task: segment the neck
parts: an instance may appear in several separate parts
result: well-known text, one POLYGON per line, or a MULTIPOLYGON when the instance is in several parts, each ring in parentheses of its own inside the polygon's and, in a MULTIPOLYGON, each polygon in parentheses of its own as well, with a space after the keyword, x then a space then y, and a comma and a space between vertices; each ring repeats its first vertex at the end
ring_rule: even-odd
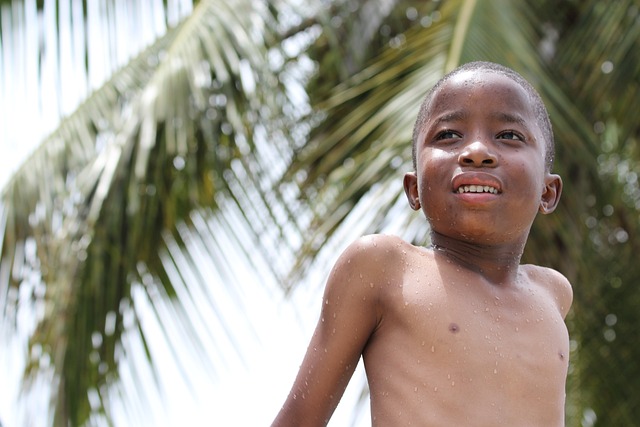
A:
POLYGON ((434 250, 451 261, 465 268, 478 273, 494 284, 500 284, 512 281, 516 278, 520 261, 524 248, 524 242, 501 244, 486 244, 445 236, 432 230, 431 240, 434 250))

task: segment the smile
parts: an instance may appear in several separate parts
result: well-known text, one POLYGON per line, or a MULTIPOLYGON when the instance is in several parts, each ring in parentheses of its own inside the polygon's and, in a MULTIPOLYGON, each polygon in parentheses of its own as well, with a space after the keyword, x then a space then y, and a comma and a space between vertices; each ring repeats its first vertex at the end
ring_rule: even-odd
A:
POLYGON ((462 194, 463 193, 485 193, 498 194, 498 189, 494 187, 486 185, 463 185, 458 188, 457 192, 462 194))

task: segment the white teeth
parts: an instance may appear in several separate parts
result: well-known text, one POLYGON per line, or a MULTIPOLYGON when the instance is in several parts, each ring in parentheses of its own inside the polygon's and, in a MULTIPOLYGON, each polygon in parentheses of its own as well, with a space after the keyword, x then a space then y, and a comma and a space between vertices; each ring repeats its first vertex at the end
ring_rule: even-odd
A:
POLYGON ((484 192, 493 194, 497 194, 499 192, 496 188, 488 186, 476 185, 463 185, 458 188, 458 192, 461 193, 465 193, 469 192, 476 193, 482 193, 484 192))

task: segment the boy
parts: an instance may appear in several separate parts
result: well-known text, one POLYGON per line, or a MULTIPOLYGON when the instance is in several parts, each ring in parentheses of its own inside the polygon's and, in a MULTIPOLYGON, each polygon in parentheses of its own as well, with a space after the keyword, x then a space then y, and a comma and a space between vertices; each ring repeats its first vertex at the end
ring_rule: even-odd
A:
POLYGON ((547 112, 537 92, 516 72, 493 63, 477 62, 464 65, 446 76, 425 96, 414 131, 413 142, 414 171, 404 176, 404 187, 411 209, 422 209, 431 227, 431 248, 415 247, 395 237, 380 235, 363 237, 348 247, 335 264, 326 286, 321 317, 289 396, 273 426, 325 426, 337 404, 362 354, 370 390, 372 426, 564 426, 565 382, 568 368, 569 340, 564 320, 573 298, 568 279, 552 269, 519 263, 536 212, 548 214, 556 208, 562 189, 561 177, 551 173, 553 158, 553 138, 547 112))

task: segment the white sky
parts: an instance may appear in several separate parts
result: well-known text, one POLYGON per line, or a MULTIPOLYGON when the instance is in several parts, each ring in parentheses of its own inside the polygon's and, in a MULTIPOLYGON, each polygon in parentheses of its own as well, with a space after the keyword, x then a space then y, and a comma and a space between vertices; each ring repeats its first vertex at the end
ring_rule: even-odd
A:
MULTIPOLYGON (((186 426, 249 426, 268 425, 281 406, 292 384, 317 318, 321 302, 323 272, 318 273, 319 279, 310 279, 311 284, 285 300, 274 283, 265 284, 263 278, 251 276, 243 266, 236 265, 236 274, 244 275, 241 306, 232 307, 225 316, 236 335, 238 349, 228 346, 222 350, 222 357, 212 351, 211 357, 220 359, 223 367, 217 369, 215 379, 202 375, 197 360, 187 361, 183 367, 192 382, 190 386, 186 384, 159 333, 159 326, 149 310, 143 312, 143 325, 149 334, 166 395, 162 402, 150 392, 149 397, 155 408, 152 414, 144 414, 135 421, 135 425, 160 427, 186 426)), ((35 48, 38 42, 37 36, 30 32, 26 34, 3 34, 2 56, 0 62, 0 189, 47 134, 54 130, 61 115, 72 112, 91 87, 96 88, 106 77, 106 66, 90 69, 89 82, 77 70, 78 57, 72 52, 84 49, 71 34, 61 34, 59 41, 63 60, 58 70, 53 55, 46 53, 43 58, 43 81, 39 84, 35 59, 29 59, 24 63, 18 63, 12 53, 35 48), (55 85, 58 75, 63 76, 61 87, 55 85)), ((22 426, 44 427, 47 423, 43 416, 48 403, 44 394, 28 401, 27 411, 22 411, 17 403, 26 345, 24 338, 16 337, 4 342, 0 357, 0 419, 5 427, 22 426), (23 419, 25 413, 31 414, 31 419, 23 419)), ((354 414, 353 408, 364 382, 364 376, 360 365, 330 425, 339 426, 350 425, 354 414)), ((106 49, 98 24, 88 26, 90 33, 88 42, 93 52, 106 49)), ((35 1, 26 1, 25 18, 30 28, 36 25, 35 1)), ((115 412, 117 426, 134 425, 123 409, 115 412)), ((71 4, 61 0, 61 15, 79 13, 71 4)), ((45 20, 53 16, 52 1, 46 1, 45 20)), ((23 311, 21 315, 27 328, 33 313, 23 311)), ((137 374, 146 376, 138 361, 132 361, 137 374)), ((362 413, 360 425, 369 425, 368 411, 362 413)), ((145 29, 150 38, 159 31, 157 27, 145 29)), ((48 43, 58 39, 54 32, 45 35, 48 43)), ((123 380, 126 388, 132 384, 124 371, 123 380)), ((144 306, 144 298, 139 298, 138 304, 144 306)), ((88 2, 95 7, 99 2, 88 2)), ((150 389, 154 387, 149 376, 150 389)), ((150 4, 161 0, 148 0, 150 4)), ((119 58, 120 63, 128 58, 119 58)))

